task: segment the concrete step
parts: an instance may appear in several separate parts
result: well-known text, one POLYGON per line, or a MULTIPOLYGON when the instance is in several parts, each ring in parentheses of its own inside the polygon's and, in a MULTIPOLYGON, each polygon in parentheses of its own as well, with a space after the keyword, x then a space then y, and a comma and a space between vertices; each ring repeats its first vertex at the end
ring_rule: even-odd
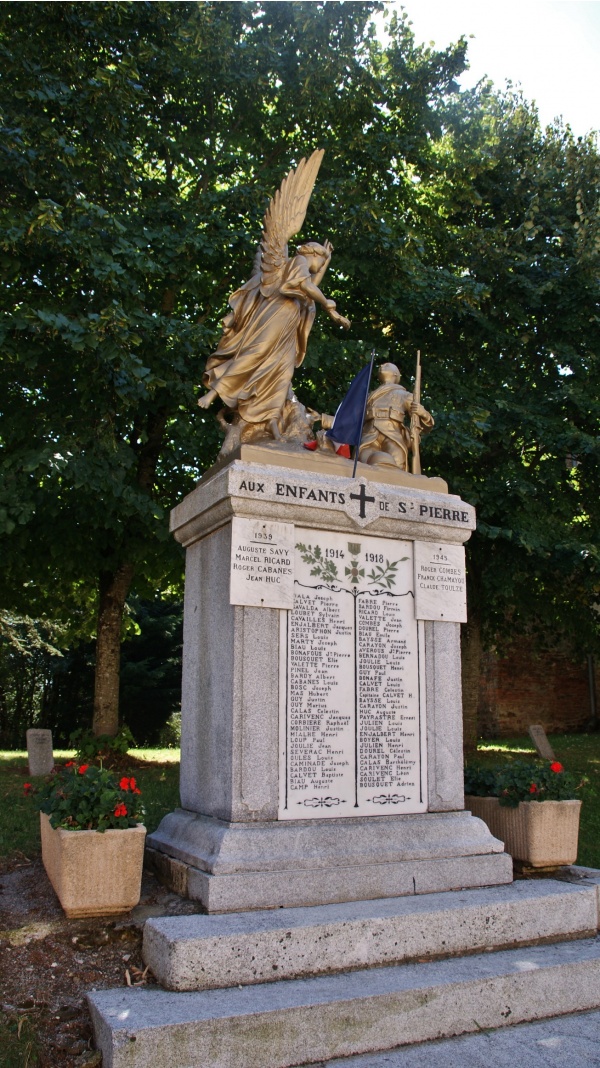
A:
POLYGON ((596 938, 487 953, 441 961, 355 970, 341 974, 182 994, 149 988, 96 991, 88 996, 97 1047, 102 1051, 104 1068, 251 1068, 284 1068, 379 1050, 600 1007, 600 941, 596 938))
POLYGON ((600 1010, 551 1018, 547 1020, 496 1029, 444 1040, 423 1043, 410 1047, 403 1047, 383 1053, 365 1054, 329 1061, 326 1068, 526 1068, 590 1068, 594 1065, 600 1065, 600 1010))
POLYGON ((597 887, 574 885, 554 880, 531 880, 493 888, 321 906, 219 915, 198 915, 149 919, 144 928, 143 959, 164 989, 184 991, 208 989, 323 974, 426 958, 440 957, 596 934, 599 925, 597 887))

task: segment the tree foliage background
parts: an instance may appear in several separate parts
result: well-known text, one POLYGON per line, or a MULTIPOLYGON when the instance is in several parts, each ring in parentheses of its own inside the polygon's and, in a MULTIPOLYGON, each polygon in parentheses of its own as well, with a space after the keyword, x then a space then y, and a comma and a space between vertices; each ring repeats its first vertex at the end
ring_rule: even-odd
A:
POLYGON ((370 23, 379 3, 109 3, 1 3, 0 367, 2 472, 0 499, 1 602, 9 612, 61 623, 63 647, 97 634, 95 728, 116 731, 121 634, 136 624, 131 598, 175 598, 182 587, 182 557, 168 535, 167 513, 215 458, 220 443, 213 417, 194 407, 204 362, 215 345, 228 296, 249 274, 265 206, 289 167, 318 146, 327 150, 302 237, 330 238, 336 251, 323 287, 353 323, 347 336, 319 315, 296 387, 301 399, 322 411, 333 410, 369 349, 398 362, 409 381, 416 347, 424 353, 423 396, 438 425, 424 448, 424 462, 478 508, 478 530, 469 545, 470 627, 465 637, 467 669, 476 680, 480 642, 526 632, 592 652, 598 646, 598 562, 600 161, 594 136, 577 140, 560 124, 541 131, 534 109, 514 93, 498 93, 489 84, 459 93, 455 81, 467 61, 465 40, 443 51, 416 45, 408 24, 392 18, 383 44, 370 23))

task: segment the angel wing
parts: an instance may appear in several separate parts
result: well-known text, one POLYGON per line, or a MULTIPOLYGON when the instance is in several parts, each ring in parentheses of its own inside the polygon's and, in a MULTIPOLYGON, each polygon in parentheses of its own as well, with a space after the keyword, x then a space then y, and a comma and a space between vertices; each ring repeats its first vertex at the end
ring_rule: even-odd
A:
POLYGON ((262 239, 254 263, 253 274, 261 272, 261 293, 266 297, 273 295, 280 283, 283 270, 288 258, 287 241, 300 230, 304 221, 308 205, 325 150, 316 150, 308 159, 303 158, 296 169, 292 169, 282 182, 280 188, 270 202, 264 218, 262 239))

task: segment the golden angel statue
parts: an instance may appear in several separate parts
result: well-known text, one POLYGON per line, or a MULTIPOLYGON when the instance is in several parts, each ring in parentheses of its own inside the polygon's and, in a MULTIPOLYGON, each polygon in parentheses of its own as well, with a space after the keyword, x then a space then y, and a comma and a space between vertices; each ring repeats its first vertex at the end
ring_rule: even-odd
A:
MULTIPOLYGON (((267 208, 264 218, 262 239, 258 248, 251 278, 229 298, 230 312, 223 321, 223 334, 216 350, 207 361, 203 382, 209 391, 197 402, 204 410, 219 396, 233 415, 236 440, 285 439, 287 413, 298 404, 290 387, 294 371, 303 362, 317 304, 321 305, 334 322, 348 329, 350 322, 337 312, 335 302, 326 298, 319 286, 331 259, 332 246, 327 240, 322 244, 312 241, 300 246, 292 257, 288 253, 288 241, 301 229, 324 152, 319 149, 289 172, 267 208)), ((225 414, 219 413, 222 427, 228 426, 225 414)), ((222 453, 232 447, 226 441, 222 453)))

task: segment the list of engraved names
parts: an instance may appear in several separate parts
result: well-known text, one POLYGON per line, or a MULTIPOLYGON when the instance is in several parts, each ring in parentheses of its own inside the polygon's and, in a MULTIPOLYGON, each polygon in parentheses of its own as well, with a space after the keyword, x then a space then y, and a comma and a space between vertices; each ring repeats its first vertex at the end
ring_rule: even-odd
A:
POLYGON ((420 678, 418 628, 414 613, 412 543, 369 537, 352 540, 346 535, 296 528, 296 541, 294 609, 282 614, 281 663, 281 782, 280 819, 335 817, 423 811, 425 779, 424 748, 421 744, 424 715, 423 685, 420 678))

